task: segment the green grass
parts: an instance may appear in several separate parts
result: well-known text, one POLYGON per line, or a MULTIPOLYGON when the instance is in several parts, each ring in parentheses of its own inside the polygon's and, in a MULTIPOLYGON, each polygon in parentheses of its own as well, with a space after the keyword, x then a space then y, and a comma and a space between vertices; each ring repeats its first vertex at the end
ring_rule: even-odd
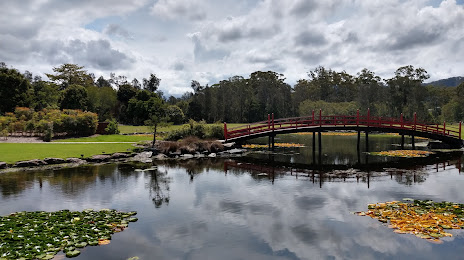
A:
POLYGON ((98 136, 86 137, 77 138, 61 139, 55 139, 54 142, 134 142, 134 143, 142 141, 151 140, 153 139, 153 135, 96 135, 98 136))
MULTIPOLYGON (((153 131, 147 126, 139 126, 123 125, 119 125, 120 134, 121 133, 127 133, 144 132, 148 133, 153 131)), ((165 133, 180 129, 181 128, 185 125, 188 125, 186 124, 182 125, 172 125, 163 127, 159 127, 157 130, 158 133, 165 133)), ((226 127, 230 128, 243 125, 247 124, 245 123, 228 123, 226 127)), ((217 124, 206 124, 206 126, 211 126, 217 124)), ((223 126, 223 124, 220 125, 223 126)))
POLYGON ((117 152, 124 152, 135 148, 130 144, 123 144, 119 143, 111 144, 104 143, 86 144, 72 143, 74 144, 46 143, 0 143, 0 161, 11 163, 19 161, 37 159, 43 159, 47 157, 65 158, 76 157, 80 157, 82 156, 87 157, 98 154, 111 154, 117 152))

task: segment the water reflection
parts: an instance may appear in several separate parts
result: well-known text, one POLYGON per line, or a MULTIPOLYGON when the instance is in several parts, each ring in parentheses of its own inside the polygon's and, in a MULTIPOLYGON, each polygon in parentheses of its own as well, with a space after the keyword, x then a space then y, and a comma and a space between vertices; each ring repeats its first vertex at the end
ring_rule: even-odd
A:
POLYGON ((246 158, 167 161, 155 165, 113 164, 58 170, 0 174, 1 199, 0 214, 4 215, 13 211, 28 210, 57 210, 65 208, 114 208, 127 211, 137 210, 139 220, 123 232, 114 235, 110 245, 84 249, 78 259, 126 259, 137 255, 141 259, 377 259, 415 259, 460 258, 464 252, 464 231, 452 231, 455 236, 441 245, 436 245, 410 235, 398 235, 376 220, 351 214, 356 211, 365 210, 368 203, 411 198, 464 202, 464 176, 459 170, 462 166, 462 158, 454 156, 450 158, 436 158, 436 162, 421 164, 412 163, 406 167, 392 167, 366 170, 350 168, 328 169, 318 167, 296 168, 276 160, 260 163, 246 158))
POLYGON ((149 193, 156 208, 160 207, 164 204, 168 205, 170 200, 169 193, 170 190, 169 185, 172 179, 168 175, 167 169, 161 170, 157 169, 159 168, 155 168, 146 171, 146 177, 149 179, 148 184, 149 193))

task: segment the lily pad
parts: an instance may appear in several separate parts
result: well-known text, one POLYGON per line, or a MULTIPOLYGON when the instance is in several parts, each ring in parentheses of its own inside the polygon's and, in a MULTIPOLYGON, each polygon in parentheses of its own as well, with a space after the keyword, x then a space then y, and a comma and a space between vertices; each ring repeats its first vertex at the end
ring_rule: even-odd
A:
POLYGON ((73 250, 75 251, 70 251, 66 253, 66 257, 71 257, 69 258, 74 257, 75 257, 79 255, 80 253, 80 251, 78 250, 73 250))
POLYGON ((436 202, 429 200, 416 200, 405 198, 403 202, 395 201, 373 204, 368 204, 368 211, 355 213, 360 216, 369 216, 376 219, 381 222, 385 223, 389 223, 388 227, 393 228, 395 233, 404 234, 413 234, 417 237, 433 242, 437 243, 441 242, 440 238, 454 235, 445 231, 449 229, 460 229, 464 227, 464 219, 462 216, 462 211, 464 204, 455 203, 443 201, 444 202, 436 202))
POLYGON ((87 246, 93 246, 106 243, 110 240, 112 233, 124 231, 118 225, 127 227, 128 223, 133 221, 133 216, 137 212, 121 212, 110 209, 106 209, 95 211, 91 209, 87 209, 81 212, 77 211, 71 211, 66 209, 61 211, 51 212, 38 211, 32 212, 16 212, 6 216, 0 216, 0 260, 19 259, 52 259, 58 252, 62 251, 69 257, 77 256, 81 252, 75 248, 83 248, 87 246), (103 239, 104 243, 99 243, 99 239, 103 239))

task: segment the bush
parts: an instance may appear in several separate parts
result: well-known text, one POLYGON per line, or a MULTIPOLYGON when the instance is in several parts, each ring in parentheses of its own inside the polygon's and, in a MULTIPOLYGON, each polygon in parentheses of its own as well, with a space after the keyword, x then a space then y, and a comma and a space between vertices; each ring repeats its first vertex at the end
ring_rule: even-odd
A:
POLYGON ((108 125, 105 129, 105 134, 119 134, 120 132, 118 128, 118 122, 115 120, 111 120, 108 125))
POLYGON ((217 139, 224 139, 224 129, 222 125, 213 125, 209 127, 208 127, 207 131, 206 138, 217 139))
POLYGON ((44 138, 43 140, 46 142, 50 142, 53 137, 53 122, 49 122, 47 125, 47 128, 45 129, 44 138))

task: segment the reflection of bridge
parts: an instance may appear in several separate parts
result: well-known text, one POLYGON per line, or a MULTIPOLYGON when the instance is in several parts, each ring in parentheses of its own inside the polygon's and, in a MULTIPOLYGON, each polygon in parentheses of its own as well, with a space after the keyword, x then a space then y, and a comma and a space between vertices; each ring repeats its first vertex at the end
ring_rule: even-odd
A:
POLYGON ((415 113, 413 120, 405 120, 402 113, 400 118, 371 117, 368 109, 367 116, 359 114, 359 109, 356 116, 347 116, 343 115, 337 116, 323 116, 321 109, 318 116, 315 115, 313 110, 312 116, 274 119, 274 115, 268 115, 268 120, 240 126, 228 129, 226 123, 224 123, 224 134, 226 142, 241 142, 246 140, 265 136, 269 136, 269 144, 273 146, 275 135, 302 132, 313 132, 313 141, 315 141, 315 133, 319 132, 319 145, 321 137, 320 133, 326 131, 358 131, 358 146, 359 148, 360 131, 366 132, 366 142, 370 131, 371 132, 399 133, 402 137, 402 147, 404 147, 404 135, 408 135, 412 137, 413 146, 414 148, 414 137, 417 136, 440 141, 449 145, 454 148, 458 148, 463 146, 463 142, 461 138, 461 121, 458 129, 447 128, 445 123, 442 125, 418 122, 415 113))
MULTIPOLYGON (((347 179, 356 179, 357 182, 361 181, 366 182, 369 188, 370 178, 386 175, 390 175, 391 179, 395 175, 401 179, 408 176, 412 177, 410 181, 415 182, 421 182, 423 173, 435 170, 437 172, 452 169, 457 169, 460 175, 462 170, 461 155, 459 155, 456 161, 456 156, 452 156, 447 158, 442 158, 434 157, 431 161, 419 160, 423 163, 413 164, 413 167, 406 167, 396 164, 401 168, 384 168, 385 164, 378 165, 373 167, 365 166, 357 169, 340 165, 334 165, 317 169, 308 165, 304 168, 296 167, 298 168, 291 167, 294 165, 286 165, 280 162, 272 162, 271 165, 260 163, 240 162, 232 160, 228 160, 224 162, 224 171, 226 174, 231 170, 235 170, 239 169, 250 173, 254 172, 253 176, 260 178, 266 178, 270 180, 274 183, 276 175, 281 176, 293 176, 297 179, 301 178, 304 180, 309 178, 313 183, 318 182, 321 188, 323 180, 331 182, 340 181, 347 181, 347 179)), ((426 159, 424 158, 415 158, 418 159, 426 159)))

